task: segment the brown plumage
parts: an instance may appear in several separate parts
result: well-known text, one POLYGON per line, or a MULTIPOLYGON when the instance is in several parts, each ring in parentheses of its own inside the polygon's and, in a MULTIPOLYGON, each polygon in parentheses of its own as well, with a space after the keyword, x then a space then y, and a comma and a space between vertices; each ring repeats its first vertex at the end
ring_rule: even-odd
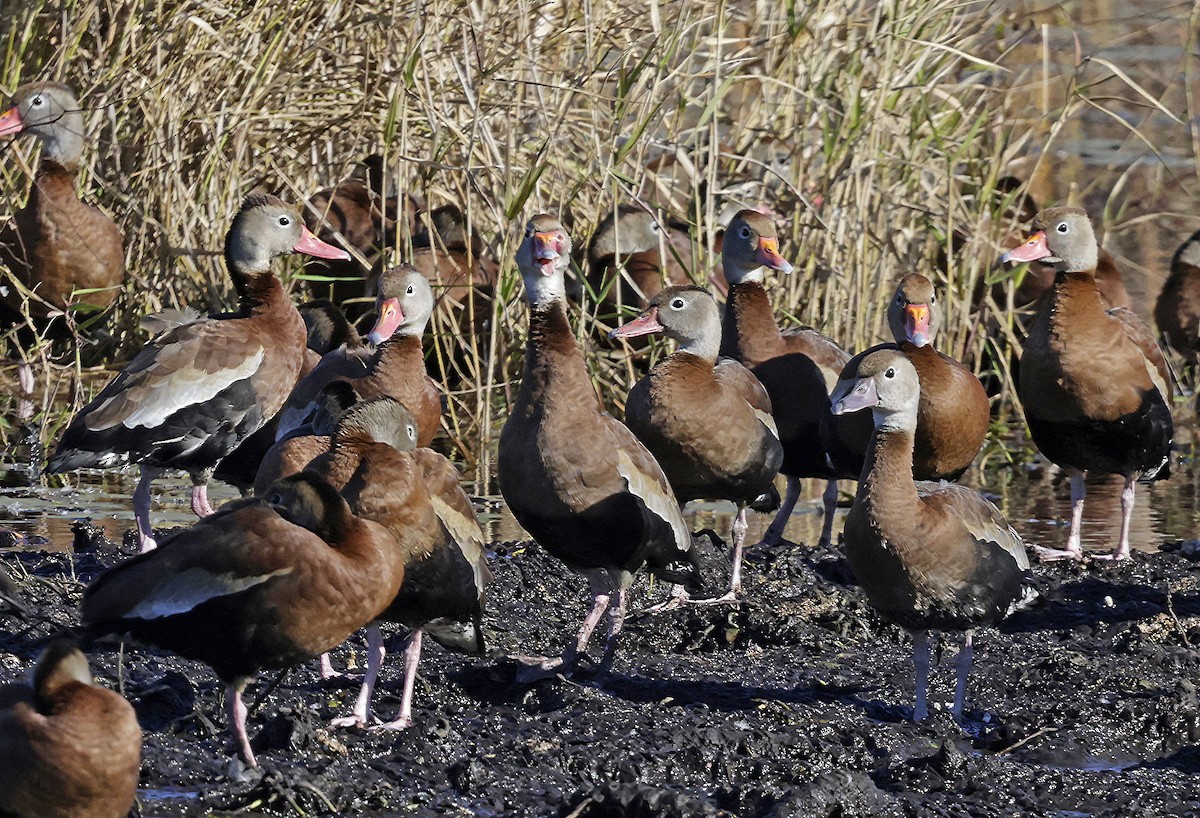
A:
MULTIPOLYGON (((427 630, 439 641, 477 654, 484 649, 481 624, 484 587, 491 576, 484 559, 483 535, 470 502, 461 488, 458 472, 444 457, 427 449, 413 449, 415 437, 414 421, 402 405, 387 397, 358 404, 342 416, 328 450, 308 466, 342 491, 356 514, 384 525, 393 535, 405 566, 405 578, 396 596, 378 619, 402 623, 413 631, 406 653, 404 692, 399 717, 383 727, 398 730, 412 725, 411 702, 423 633, 427 630)), ((335 720, 336 726, 365 726, 369 720, 369 701, 385 653, 379 626, 372 624, 368 630, 368 668, 352 716, 335 720)))
POLYGON ((257 766, 245 729, 246 712, 240 694, 261 669, 289 667, 334 647, 379 614, 395 596, 405 572, 395 539, 378 524, 354 516, 333 487, 313 474, 303 473, 275 483, 263 496, 234 502, 164 542, 162 547, 131 559, 108 570, 85 590, 81 619, 91 635, 128 632, 183 656, 208 663, 227 686, 226 706, 236 751, 245 764, 257 766))
POLYGON ((293 252, 332 258, 345 257, 345 252, 321 242, 302 225, 296 212, 273 196, 257 194, 246 198, 225 239, 226 262, 240 298, 237 312, 180 325, 151 341, 68 425, 47 468, 50 473, 89 467, 105 468, 130 462, 142 464, 142 476, 133 499, 142 551, 155 547, 149 520, 150 482, 164 467, 188 471, 194 484, 192 507, 199 517, 211 513, 205 487, 218 462, 276 413, 297 381, 304 357, 306 331, 302 319, 269 266, 274 257, 293 252))
MULTIPOLYGON (((587 255, 587 280, 590 290, 599 300, 597 315, 601 337, 631 310, 644 310, 652 298, 666 286, 680 286, 695 283, 689 271, 694 262, 695 250, 687 225, 675 220, 660 219, 639 206, 621 205, 600 223, 588 246, 587 255)), ((711 273, 712 284, 723 291, 727 286, 719 266, 711 273)), ((645 342, 635 341, 630 345, 640 348, 645 342)))
POLYGON ((1021 539, 993 505, 971 490, 953 484, 913 483, 913 450, 921 388, 917 372, 903 351, 887 349, 868 354, 859 365, 859 377, 832 407, 835 414, 871 409, 874 431, 855 500, 847 518, 843 538, 847 558, 871 604, 884 618, 913 632, 917 681, 914 720, 921 721, 927 716, 926 691, 929 667, 928 629, 964 631, 964 645, 958 659, 958 681, 952 715, 961 721, 971 658, 972 629, 994 624, 1035 595, 1027 583, 1029 562, 1021 539))
POLYGON ((442 406, 440 389, 426 372, 421 338, 433 310, 433 297, 427 279, 407 264, 385 271, 378 283, 377 308, 380 319, 367 337, 376 348, 338 349, 324 357, 311 374, 296 385, 280 413, 278 436, 286 436, 308 419, 315 408, 315 400, 324 387, 335 380, 349 383, 360 400, 387 396, 399 401, 415 418, 418 430, 418 446, 428 446, 440 427, 442 406))
POLYGON ((779 330, 763 285, 763 270, 767 267, 787 274, 793 267, 779 255, 777 233, 770 218, 754 210, 743 210, 732 220, 724 235, 722 250, 725 276, 731 284, 723 324, 721 354, 747 365, 767 390, 785 454, 781 473, 788 477, 786 497, 763 542, 777 544, 801 492, 799 478, 815 477, 829 480, 824 496, 824 517, 820 546, 830 545, 837 494, 836 477, 855 477, 852 472, 839 474, 833 467, 822 443, 821 426, 829 411, 828 395, 850 356, 830 339, 805 327, 785 333, 779 330))
POLYGON ((12 107, 0 117, 0 136, 24 132, 36 135, 43 142, 43 152, 28 200, 0 234, 0 265, 10 270, 20 287, 7 280, 0 296, 0 318, 8 322, 20 322, 26 302, 30 315, 40 326, 71 303, 83 303, 103 312, 117 297, 124 277, 123 234, 106 213, 77 199, 76 175, 84 142, 83 119, 78 101, 68 86, 45 82, 24 85, 13 94, 12 107))
POLYGON ((0 688, 0 807, 0 813, 17 818, 124 818, 133 806, 138 782, 142 737, 134 709, 121 695, 94 684, 84 655, 66 640, 57 640, 44 649, 33 673, 32 684, 14 683, 0 688))
POLYGON ((1156 301, 1154 315, 1158 330, 1167 346, 1181 355, 1188 371, 1194 370, 1197 360, 1197 352, 1200 348, 1200 230, 1179 247, 1172 259, 1169 275, 1156 301))
POLYGON ((339 280, 325 284, 314 283, 314 291, 357 315, 363 312, 374 289, 370 272, 380 257, 382 249, 399 241, 407 241, 415 229, 419 204, 412 196, 388 197, 382 156, 372 155, 362 161, 367 179, 351 178, 310 196, 303 211, 306 225, 322 240, 357 252, 363 259, 349 258, 310 265, 309 273, 329 276, 339 280))
MULTIPOLYGON (((990 421, 990 409, 987 394, 978 378, 961 363, 936 351, 934 345, 941 320, 941 307, 932 283, 924 276, 914 273, 903 277, 887 309, 888 324, 896 344, 877 346, 854 357, 845 367, 830 399, 835 403, 858 379, 858 366, 866 356, 883 348, 900 349, 909 359, 920 377, 920 398, 913 456, 913 476, 919 480, 957 480, 972 463, 985 441, 990 421)), ((872 432, 871 420, 864 412, 838 417, 830 415, 833 433, 838 437, 838 445, 826 445, 829 451, 847 459, 842 467, 861 470, 872 432)))
POLYGON ((1041 211, 1032 223, 1036 232, 1027 243, 1003 255, 1002 261, 1047 260, 1057 269, 1054 289, 1044 297, 1024 348, 1017 388, 1034 442, 1049 460, 1065 468, 1071 476, 1072 523, 1066 551, 1042 551, 1045 557, 1081 558, 1080 524, 1084 497, 1084 472, 1092 470, 1123 475, 1126 483, 1122 498, 1123 522, 1113 559, 1129 558, 1128 528, 1134 501, 1134 480, 1163 479, 1169 475, 1169 455, 1173 429, 1169 406, 1171 392, 1169 371, 1149 329, 1128 309, 1107 309, 1094 280, 1098 246, 1087 213, 1077 208, 1053 208, 1041 211))
POLYGON ((564 272, 570 261, 570 239, 557 219, 543 214, 530 219, 516 257, 530 306, 530 320, 521 385, 499 440, 498 475, 501 492, 518 522, 539 544, 574 570, 588 576, 594 604, 573 642, 560 658, 538 662, 540 672, 571 666, 585 651, 592 632, 612 601, 608 641, 603 666, 612 661, 634 572, 645 566, 670 581, 701 587, 692 541, 668 481, 654 458, 626 427, 604 412, 566 317, 564 272))
POLYGON ((740 591, 747 505, 769 492, 784 457, 766 391, 745 366, 729 358, 718 359, 721 320, 716 302, 706 290, 693 286, 671 287, 657 293, 642 316, 612 331, 617 338, 663 331, 680 343, 679 349, 632 387, 626 405, 626 424, 657 459, 681 503, 703 498, 732 500, 739 507, 732 529, 734 556, 730 591, 723 599, 735 599, 740 591))

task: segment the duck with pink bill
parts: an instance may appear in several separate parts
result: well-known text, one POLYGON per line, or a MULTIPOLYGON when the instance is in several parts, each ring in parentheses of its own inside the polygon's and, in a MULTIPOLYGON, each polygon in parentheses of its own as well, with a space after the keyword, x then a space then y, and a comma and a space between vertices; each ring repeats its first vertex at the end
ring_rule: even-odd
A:
MULTIPOLYGON (((719 310, 714 299, 706 290, 693 286, 678 286, 659 291, 641 316, 611 332, 621 338, 663 332, 680 344, 677 352, 661 362, 632 388, 626 404, 626 424, 657 459, 681 504, 698 499, 734 501, 738 510, 732 525, 733 565, 729 592, 713 602, 737 602, 742 584, 742 559, 747 528, 747 506, 762 511, 773 511, 780 499, 772 486, 784 457, 766 391, 749 370, 733 359, 718 357, 721 330, 719 310)), ((686 600, 685 591, 677 585, 667 607, 686 600)))
POLYGON ((253 194, 245 199, 225 239, 225 258, 239 298, 238 310, 174 327, 151 341, 70 423, 46 469, 52 472, 140 463, 142 476, 132 498, 142 552, 156 547, 150 522, 151 482, 166 468, 187 470, 193 481, 192 509, 200 518, 213 512, 207 498, 207 484, 218 463, 277 412, 298 378, 304 358, 307 334, 303 320, 270 265, 280 254, 299 253, 322 258, 345 258, 347 253, 316 238, 302 223, 297 212, 272 195, 253 194))

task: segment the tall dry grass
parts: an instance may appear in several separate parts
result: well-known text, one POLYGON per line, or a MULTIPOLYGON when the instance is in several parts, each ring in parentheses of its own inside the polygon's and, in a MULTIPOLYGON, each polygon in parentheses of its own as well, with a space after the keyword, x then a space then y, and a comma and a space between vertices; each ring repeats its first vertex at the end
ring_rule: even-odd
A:
MULTIPOLYGON (((227 304, 232 293, 218 253, 229 220, 244 194, 260 186, 294 201, 343 178, 366 153, 382 153, 396 192, 420 194, 429 204, 458 203, 503 267, 488 337, 475 340, 479 365, 452 392, 450 426, 459 451, 486 487, 497 430, 520 362, 525 312, 511 258, 523 219, 540 210, 567 214, 578 247, 612 206, 635 199, 689 220, 698 239, 694 262, 697 281, 712 262, 704 248, 729 212, 741 206, 769 206, 782 220, 785 253, 799 269, 772 287, 781 320, 814 325, 854 349, 881 338, 884 301, 900 274, 915 270, 935 276, 947 297, 946 352, 978 360, 986 339, 969 308, 976 283, 992 269, 1006 202, 993 186, 1028 140, 1004 120, 1012 74, 999 65, 1012 40, 1003 8, 958 0, 820 0, 797 2, 586 0, 582 3, 479 0, 374 3, 187 0, 63 0, 3 5, 0 16, 6 38, 0 85, 7 90, 39 77, 70 82, 80 93, 92 137, 80 186, 125 229, 130 282, 112 314, 102 355, 127 356, 141 340, 137 317, 165 307, 227 304), (942 271, 934 261, 956 231, 972 238, 942 271)), ((22 200, 35 159, 31 142, 16 141, 0 163, 0 183, 9 202, 22 200)), ((633 371, 622 355, 595 355, 595 373, 604 393, 619 403, 633 371)), ((447 323, 434 332, 457 344, 447 323)))

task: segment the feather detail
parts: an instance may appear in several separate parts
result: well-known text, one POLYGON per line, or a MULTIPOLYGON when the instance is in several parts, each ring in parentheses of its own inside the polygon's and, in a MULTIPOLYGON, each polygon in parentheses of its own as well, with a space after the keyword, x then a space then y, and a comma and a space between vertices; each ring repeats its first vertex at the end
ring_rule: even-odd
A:
POLYGON ((670 525, 675 535, 676 544, 680 551, 685 552, 690 551, 692 544, 690 532, 687 528, 678 507, 670 496, 664 493, 661 483, 654 476, 643 473, 624 450, 618 450, 617 472, 625 479, 629 491, 639 498, 648 509, 670 525))

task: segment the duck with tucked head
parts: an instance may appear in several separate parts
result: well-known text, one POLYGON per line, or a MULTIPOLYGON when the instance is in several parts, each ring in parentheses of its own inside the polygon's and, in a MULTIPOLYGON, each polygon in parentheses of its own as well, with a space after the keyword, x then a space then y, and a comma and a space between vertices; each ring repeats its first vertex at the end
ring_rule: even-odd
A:
POLYGON ((94 399, 73 417, 46 469, 54 473, 80 468, 107 468, 128 463, 141 463, 141 478, 132 498, 142 552, 155 547, 149 516, 151 481, 167 467, 186 470, 193 480, 192 509, 199 517, 213 513, 207 498, 207 484, 217 464, 278 411, 298 379, 305 356, 306 327, 271 266, 272 259, 290 252, 339 259, 346 253, 319 240, 303 226, 297 213, 274 196, 257 193, 246 198, 226 237, 225 258, 239 298, 238 311, 177 326, 152 340, 94 399))
POLYGON ((94 683, 86 657, 69 641, 61 638, 49 644, 42 653, 33 672, 32 683, 15 683, 0 688, 0 814, 17 818, 124 818, 134 805, 140 767, 142 736, 134 708, 120 695, 94 683))
POLYGON ((651 454, 626 427, 604 411, 567 318, 564 273, 570 262, 571 239, 555 217, 540 214, 528 222, 516 259, 525 284, 530 320, 521 384, 499 442, 498 476, 501 492, 518 522, 543 548, 588 579, 594 605, 562 657, 537 661, 536 673, 571 667, 584 654, 592 633, 607 609, 611 616, 603 669, 611 664, 626 610, 627 596, 635 572, 644 567, 671 582, 687 585, 692 592, 702 587, 692 539, 667 478, 651 454))
POLYGON ((1129 528, 1134 504, 1135 480, 1151 481, 1168 478, 1173 426, 1169 404, 1172 393, 1170 372, 1149 328, 1128 308, 1108 308, 1096 284, 1098 246, 1090 220, 1083 209, 1060 206, 1039 212, 1033 221, 1035 232, 1025 244, 1004 254, 1001 261, 1043 261, 1053 264, 1056 271, 1054 288, 1044 296, 1024 346, 1017 388, 1033 440, 1046 458, 1070 474, 1072 516, 1066 550, 1038 549, 1043 558, 1082 559, 1081 522, 1085 493, 1085 474, 1090 471, 1121 475, 1126 482, 1121 497, 1122 520, 1118 542, 1110 557, 1117 560, 1130 558, 1129 528))
POLYGON ((305 472, 274 483, 262 497, 235 501, 164 542, 162 547, 114 566, 89 585, 83 596, 81 620, 89 637, 122 632, 210 665, 226 686, 226 710, 235 750, 244 765, 257 767, 247 732, 243 690, 261 669, 289 667, 335 647, 382 612, 396 595, 404 575, 404 563, 393 537, 380 525, 353 515, 338 491, 318 476, 305 472))
POLYGON ((739 507, 732 529, 734 555, 730 591, 718 601, 735 601, 741 588, 741 565, 747 527, 746 508, 765 496, 777 500, 772 484, 784 457, 772 415, 770 399, 762 385, 743 365, 729 358, 717 358, 720 344, 720 317, 716 302, 706 290, 693 286, 672 286, 654 296, 642 316, 611 331, 615 338, 663 332, 681 344, 675 353, 660 363, 630 391, 626 406, 626 424, 659 461, 681 503, 701 498, 730 500, 739 507))
POLYGON ((927 717, 927 688, 930 660, 928 629, 963 632, 963 646, 956 661, 958 676, 952 714, 961 721, 972 654, 973 630, 994 624, 1036 596, 1030 582, 1028 559, 1021 539, 994 506, 972 490, 950 483, 913 483, 913 453, 920 399, 920 381, 916 370, 903 351, 883 350, 869 354, 860 363, 858 380, 833 406, 834 415, 867 409, 872 411, 874 431, 855 499, 844 526, 844 548, 854 574, 872 606, 886 619, 913 634, 916 692, 915 721, 927 717))

